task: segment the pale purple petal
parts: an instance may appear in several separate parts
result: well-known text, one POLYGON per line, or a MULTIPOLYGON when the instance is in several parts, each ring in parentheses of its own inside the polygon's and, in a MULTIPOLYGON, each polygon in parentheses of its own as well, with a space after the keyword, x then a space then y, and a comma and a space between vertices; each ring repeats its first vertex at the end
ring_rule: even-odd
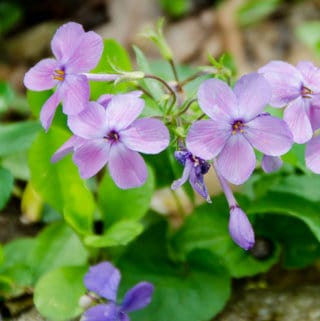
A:
POLYGON ((256 158, 253 149, 247 140, 240 134, 236 134, 231 136, 224 147, 219 155, 218 155, 216 164, 220 173, 230 182, 237 185, 245 182, 249 178, 253 171, 255 167, 256 163, 256 158))
POLYGON ((243 134, 254 147, 263 153, 272 156, 279 156, 287 152, 291 147, 293 142, 292 135, 287 125, 283 120, 268 114, 262 114, 257 117, 248 123, 247 123, 243 134))
POLYGON ((110 174, 114 181, 117 186, 123 189, 133 188, 140 186, 144 184, 147 178, 147 168, 143 158, 142 158, 140 154, 127 148, 121 143, 116 143, 118 144, 113 144, 110 153, 109 166, 109 170, 110 174))
POLYGON ((106 110, 109 127, 110 128, 119 130, 127 128, 132 122, 138 118, 144 107, 144 100, 133 95, 127 94, 121 94, 113 96, 106 110))
POLYGON ((277 156, 275 156, 263 155, 261 166, 264 172, 269 173, 275 172, 276 171, 282 166, 283 162, 281 158, 277 156))
POLYGON ((214 158, 221 151, 231 134, 231 125, 227 123, 210 120, 200 120, 193 123, 189 130, 186 140, 186 145, 188 150, 193 154, 207 160, 214 158))
POLYGON ((58 91, 56 91, 50 96, 43 106, 40 112, 40 120, 42 125, 46 131, 47 131, 51 124, 55 114, 56 110, 61 99, 58 91))
POLYGON ((97 100, 97 102, 105 108, 107 108, 108 105, 111 100, 111 98, 115 95, 111 94, 103 94, 105 95, 101 95, 97 100))
POLYGON ((140 152, 148 154, 156 154, 162 151, 168 146, 169 142, 169 132, 165 125, 159 120, 151 118, 143 118, 134 121, 131 126, 124 130, 120 132, 121 141, 130 149, 140 152))
POLYGON ((259 69, 259 73, 262 73, 269 83, 271 87, 272 91, 272 96, 270 101, 270 105, 274 107, 282 107, 284 106, 301 95, 301 90, 303 82, 302 76, 300 72, 293 66, 285 62, 279 61, 272 61, 259 69))
POLYGON ((104 298, 112 301, 116 301, 118 288, 121 279, 121 275, 118 269, 114 267, 111 263, 107 262, 103 262, 96 265, 90 267, 89 271, 86 274, 84 278, 84 284, 88 290, 94 292, 100 296, 104 298))
POLYGON ((271 97, 271 87, 263 76, 256 73, 252 73, 241 77, 235 85, 234 92, 238 99, 239 117, 244 120, 248 121, 255 117, 257 114, 261 113, 269 102, 271 97))
POLYGON ((63 112, 68 115, 74 115, 78 114, 85 109, 88 103, 90 92, 89 85, 88 81, 86 77, 81 75, 66 75, 66 76, 60 87, 57 89, 61 92, 61 96, 63 101, 63 112))
POLYGON ((320 174, 320 136, 315 136, 307 143, 306 148, 306 153, 305 151, 306 157, 306 165, 309 169, 315 173, 320 174))
POLYGON ((76 115, 68 117, 68 125, 72 132, 77 135, 87 139, 102 138, 106 135, 108 129, 107 124, 106 115, 104 107, 99 104, 95 102, 89 102, 87 108, 80 113, 76 115))
POLYGON ((56 60, 51 58, 49 58, 40 61, 25 74, 24 79, 24 85, 29 89, 37 91, 47 90, 52 88, 59 82, 53 78, 54 72, 58 67, 58 64, 56 60))
POLYGON ((85 311, 81 319, 81 321, 118 321, 118 311, 116 305, 112 302, 107 303, 109 304, 100 304, 92 307, 85 311))
POLYGON ((53 155, 51 159, 51 162, 55 163, 56 162, 63 158, 63 157, 69 153, 73 152, 75 148, 79 147, 80 146, 84 143, 86 142, 86 140, 80 137, 76 136, 73 136, 65 142, 53 155))
POLYGON ((238 115, 238 110, 236 98, 230 87, 224 82, 218 79, 207 79, 200 85, 198 93, 198 101, 201 108, 207 115, 213 119, 224 119, 227 121, 238 115))
POLYGON ((320 95, 315 95, 317 96, 313 96, 312 100, 310 102, 310 106, 308 110, 308 115, 312 128, 313 132, 314 131, 320 128, 320 95))
POLYGON ((78 43, 76 48, 73 53, 69 58, 67 62, 67 72, 85 72, 89 71, 95 67, 98 63, 102 53, 103 49, 103 41, 100 35, 92 31, 84 33, 78 40, 78 43))
POLYGON ((306 99, 299 98, 294 101, 288 105, 288 106, 285 110, 283 117, 291 131, 293 135, 293 141, 300 144, 306 142, 311 139, 313 133, 311 124, 310 120, 308 116, 308 110, 307 112, 309 101, 306 99))
POLYGON ((172 189, 175 190, 183 185, 188 179, 191 171, 193 167, 193 163, 190 159, 186 159, 182 176, 180 179, 174 181, 171 186, 172 189))
POLYGON ((302 61, 297 64, 297 68, 301 73, 303 77, 303 85, 314 92, 315 93, 319 93, 320 91, 320 69, 316 67, 313 63, 306 61, 302 61))
POLYGON ((83 28, 79 23, 70 22, 65 24, 58 28, 51 42, 51 47, 53 52, 57 59, 61 61, 66 62, 68 58, 72 55, 77 48, 79 43, 79 41, 85 32, 83 28))
POLYGON ((116 321, 130 321, 130 320, 129 316, 125 313, 120 311, 118 315, 118 320, 116 321))
POLYGON ((79 148, 75 149, 73 156, 73 160, 79 168, 80 176, 85 179, 89 178, 93 176, 99 172, 109 160, 109 154, 111 145, 107 140, 103 139, 98 139, 94 140, 90 140, 80 146, 79 148))
POLYGON ((242 249, 249 250, 254 245, 255 241, 254 232, 250 223, 245 213, 237 206, 235 206, 230 209, 229 232, 231 236, 235 243, 239 245, 242 249))
POLYGON ((128 312, 138 310, 143 308, 149 304, 150 304, 152 298, 153 290, 154 292, 154 287, 151 283, 147 282, 140 282, 129 290, 125 295, 124 299, 121 306, 121 310, 125 312, 128 312))

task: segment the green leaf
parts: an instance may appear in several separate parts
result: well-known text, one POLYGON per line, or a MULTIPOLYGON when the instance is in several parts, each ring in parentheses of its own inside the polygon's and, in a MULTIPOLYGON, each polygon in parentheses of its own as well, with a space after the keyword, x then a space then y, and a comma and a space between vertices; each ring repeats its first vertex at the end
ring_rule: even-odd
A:
POLYGON ((177 18, 182 16, 188 13, 188 12, 191 8, 192 4, 192 1, 190 0, 173 0, 175 1, 169 0, 160 0, 160 3, 164 11, 174 18, 177 18))
POLYGON ((278 8, 282 1, 283 0, 270 0, 266 1, 252 0, 247 0, 244 5, 242 5, 238 11, 238 20, 241 26, 245 26, 256 23, 259 21, 263 19, 272 13, 278 8))
POLYGON ((295 217, 303 221, 310 229, 313 233, 316 238, 320 241, 320 222, 319 207, 319 203, 313 202, 296 195, 288 193, 274 192, 270 192, 262 198, 258 199, 251 203, 247 210, 248 213, 261 214, 271 213, 279 215, 287 215, 295 217))
POLYGON ((5 156, 28 149, 32 143, 36 136, 39 131, 40 131, 41 127, 38 121, 26 121, 24 122, 20 122, 7 124, 3 124, 0 128, 0 155, 1 157, 5 156))
POLYGON ((14 179, 11 173, 7 169, 0 167, 0 209, 3 209, 7 203, 10 198, 13 188, 14 179))
POLYGON ((26 181, 28 181, 30 177, 30 173, 27 160, 28 158, 28 152, 29 151, 25 150, 23 151, 14 153, 3 157, 2 160, 2 166, 10 171, 14 178, 26 181))
POLYGON ((152 315, 152 321, 162 321, 168 319, 178 321, 192 320, 197 321, 209 320, 222 309, 229 297, 230 293, 230 278, 228 272, 218 259, 208 251, 194 251, 187 257, 187 261, 182 263, 175 263, 170 261, 165 250, 165 241, 166 227, 162 224, 154 226, 140 237, 136 242, 129 247, 127 253, 118 263, 120 270, 123 271, 120 292, 120 297, 133 285, 143 280, 148 281, 154 284, 155 290, 151 304, 144 309, 131 314, 130 317, 133 321, 148 321, 152 315))
MULTIPOLYGON (((98 64, 90 73, 109 73, 113 74, 118 72, 113 69, 115 68, 122 71, 131 71, 132 69, 130 58, 125 48, 116 41, 112 39, 105 39, 104 42, 104 49, 102 55, 98 64)), ((126 91, 128 87, 127 84, 122 83, 115 86, 113 83, 99 82, 95 82, 90 82, 91 99, 92 97, 93 101, 106 92, 110 93, 114 93, 126 91)))
POLYGON ((8 1, 2 1, 0 4, 0 36, 2 33, 2 35, 9 31, 10 31, 11 27, 12 29, 22 17, 22 11, 20 7, 15 4, 8 1))
POLYGON ((54 269, 65 266, 78 265, 83 265, 87 262, 88 255, 87 251, 80 241, 78 237, 68 226, 63 223, 58 222, 48 226, 38 235, 35 245, 30 255, 30 259, 33 266, 33 273, 36 280, 46 273, 54 269))
POLYGON ((11 87, 7 82, 1 81, 0 82, 0 113, 3 113, 7 111, 14 97, 14 93, 11 87))
POLYGON ((140 235, 143 230, 142 224, 136 221, 123 220, 115 223, 111 227, 106 230, 102 236, 94 235, 90 235, 85 238, 85 244, 92 247, 104 247, 121 246, 119 245, 125 246, 139 235, 140 235))
POLYGON ((241 277, 254 275, 266 271, 277 262, 279 251, 275 251, 270 257, 265 260, 259 260, 252 256, 250 252, 245 251, 235 244, 230 237, 228 229, 229 211, 226 201, 221 195, 213 199, 213 205, 205 204, 195 209, 191 216, 187 218, 186 222, 173 238, 172 244, 178 255, 184 257, 194 249, 204 249, 208 250, 215 255, 225 260, 225 263, 233 277, 241 277))
POLYGON ((319 48, 320 42, 320 23, 317 19, 316 21, 311 21, 305 22, 297 27, 296 29, 296 33, 299 39, 308 46, 315 51, 315 52, 319 57, 320 53, 320 46, 319 48))
POLYGON ((93 213, 95 208, 95 204, 92 193, 89 191, 84 182, 79 176, 78 170, 73 163, 69 156, 54 164, 50 160, 55 151, 70 137, 64 130, 57 127, 51 127, 48 133, 40 133, 30 149, 29 156, 29 163, 31 174, 31 180, 35 188, 45 201, 64 216, 65 220, 79 233, 84 234, 91 234, 93 218, 93 213))
POLYGON ((123 190, 116 186, 111 177, 106 173, 101 182, 98 192, 98 202, 102 215, 103 220, 105 224, 105 229, 115 222, 122 220, 139 220, 148 211, 152 196, 153 196, 155 182, 153 172, 149 167, 148 169, 148 177, 146 182, 143 186, 135 188, 123 190))
POLYGON ((71 266, 69 267, 64 267, 50 272, 42 277, 36 285, 34 295, 34 300, 36 307, 42 315, 52 321, 60 321, 69 320, 78 316, 82 311, 78 303, 80 298, 85 292, 85 288, 83 284, 83 279, 84 275, 87 271, 87 266, 71 266))

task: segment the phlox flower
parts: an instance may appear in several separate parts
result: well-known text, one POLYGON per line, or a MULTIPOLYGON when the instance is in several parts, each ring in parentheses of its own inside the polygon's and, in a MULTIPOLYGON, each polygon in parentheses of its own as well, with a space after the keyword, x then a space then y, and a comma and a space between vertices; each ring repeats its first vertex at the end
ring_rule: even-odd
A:
POLYGON ((138 152, 149 154, 155 154, 160 152, 168 146, 169 142, 169 134, 168 130, 160 120, 149 118, 143 118, 137 119, 144 107, 144 100, 140 98, 140 92, 133 92, 133 93, 114 95, 116 96, 105 95, 100 99, 100 103, 96 102, 90 102, 87 108, 79 114, 68 117, 68 125, 74 134, 51 158, 54 163, 68 153, 73 152, 73 160, 78 167, 82 178, 89 178, 93 176, 107 164, 109 169, 110 174, 117 186, 124 189, 136 187, 145 183, 147 176, 147 167, 142 157, 138 152))
POLYGON ((188 180, 195 191, 204 198, 207 202, 211 203, 210 197, 207 190, 204 180, 203 176, 208 172, 210 168, 210 164, 206 161, 196 156, 191 154, 188 150, 179 150, 174 153, 175 157, 184 167, 183 173, 181 178, 173 182, 171 188, 174 190, 180 187, 188 180))
POLYGON ((95 32, 85 32, 81 24, 70 22, 61 26, 56 32, 51 42, 51 48, 55 58, 48 58, 40 61, 25 74, 24 83, 27 88, 36 91, 46 90, 56 88, 55 92, 50 96, 41 109, 40 119, 43 126, 47 131, 52 122, 58 104, 63 101, 63 112, 68 115, 78 114, 86 107, 89 97, 89 86, 88 79, 83 73, 88 72, 96 66, 99 60, 103 50, 103 42, 101 37, 95 32))
POLYGON ((102 262, 90 268, 84 279, 84 284, 89 291, 93 292, 102 298, 108 300, 108 302, 99 304, 89 308, 82 316, 81 321, 130 321, 129 317, 127 313, 133 311, 141 309, 148 305, 151 301, 154 288, 152 284, 148 282, 140 282, 127 291, 121 304, 117 305, 116 301, 118 288, 121 277, 119 270, 114 267, 110 262, 102 262))
POLYGON ((261 166, 264 172, 269 173, 275 172, 276 171, 282 166, 283 162, 281 158, 280 157, 264 155, 263 156, 261 163, 261 166))
POLYGON ((320 114, 320 100, 316 97, 320 92, 320 69, 314 66, 311 62, 303 61, 299 63, 295 67, 285 62, 279 61, 272 61, 258 70, 266 78, 270 85, 272 90, 272 96, 269 104, 274 107, 279 108, 287 106, 284 112, 284 119, 288 125, 293 134, 293 138, 296 143, 304 143, 311 139, 314 129, 319 128, 319 117, 315 114, 320 114))
POLYGON ((279 156, 287 152, 292 144, 292 134, 284 121, 267 113, 263 113, 263 109, 270 102, 271 90, 269 85, 262 75, 255 73, 240 77, 233 90, 223 81, 216 79, 210 79, 203 82, 198 90, 198 99, 200 108, 212 119, 196 121, 190 128, 186 140, 187 149, 192 153, 206 160, 216 158, 216 168, 230 183, 241 184, 247 180, 255 168, 256 158, 253 147, 267 155, 274 156, 279 156))

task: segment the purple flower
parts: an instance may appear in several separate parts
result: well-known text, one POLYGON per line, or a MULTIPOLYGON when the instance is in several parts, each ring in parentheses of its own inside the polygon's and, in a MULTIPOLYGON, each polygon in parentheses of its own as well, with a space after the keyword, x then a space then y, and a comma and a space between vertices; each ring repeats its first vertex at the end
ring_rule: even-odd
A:
POLYGON ((254 233, 251 225, 245 213, 237 205, 230 207, 229 232, 234 242, 244 249, 247 250, 251 248, 254 245, 255 241, 254 233))
POLYGON ((109 169, 110 174, 117 186, 124 189, 136 187, 145 183, 147 176, 147 168, 145 163, 139 152, 150 154, 155 154, 160 152, 166 148, 169 142, 169 132, 162 122, 156 119, 148 118, 137 119, 144 106, 144 100, 139 98, 140 92, 135 92, 127 94, 121 94, 113 96, 103 96, 100 101, 104 106, 96 102, 90 102, 87 108, 79 114, 68 118, 68 125, 74 134, 52 157, 53 162, 57 161, 69 152, 74 152, 73 159, 79 169, 82 178, 88 178, 93 176, 107 164, 109 169))
POLYGON ((279 61, 272 61, 258 70, 268 81, 272 89, 272 95, 270 103, 273 107, 283 107, 287 105, 284 114, 284 118, 293 134, 294 141, 298 143, 304 143, 311 139, 313 132, 313 121, 310 109, 314 107, 320 107, 320 103, 319 99, 313 100, 314 96, 320 93, 320 69, 316 67, 310 62, 302 61, 295 67, 285 62, 279 61))
POLYGON ((85 311, 82 317, 81 321, 128 321, 130 320, 127 314, 129 312, 141 309, 148 305, 150 303, 154 288, 152 284, 148 282, 140 282, 127 291, 121 304, 119 305, 116 304, 117 292, 121 277, 119 270, 114 267, 110 262, 103 262, 91 267, 86 275, 85 274, 84 281, 85 285, 88 290, 93 292, 109 302, 105 303, 102 303, 92 307, 85 311))
POLYGON ((92 70, 97 64, 103 51, 103 42, 101 37, 93 31, 85 32, 80 24, 71 22, 61 26, 56 32, 51 42, 52 51, 56 59, 50 58, 42 60, 33 67, 25 74, 24 83, 27 88, 37 91, 47 90, 56 87, 55 91, 43 105, 40 115, 40 120, 46 131, 50 127, 58 104, 63 101, 63 112, 68 115, 78 114, 86 107, 89 97, 89 85, 87 77, 81 73, 92 70))
POLYGON ((282 166, 283 162, 281 158, 276 156, 273 156, 263 155, 261 166, 264 172, 269 173, 275 172, 277 170, 282 166))
POLYGON ((190 128, 186 141, 187 148, 192 153, 206 160, 216 158, 216 166, 220 173, 231 183, 240 184, 247 180, 255 168, 256 159, 253 147, 267 155, 274 156, 279 156, 287 152, 292 144, 292 134, 284 121, 263 112, 264 107, 268 104, 271 96, 271 90, 266 80, 260 74, 253 73, 240 78, 236 84, 233 91, 223 81, 216 79, 210 79, 203 82, 199 89, 198 96, 199 104, 202 109, 211 119, 197 121, 190 128))
POLYGON ((203 176, 205 174, 210 170, 210 164, 206 161, 198 157, 193 155, 186 150, 181 150, 174 153, 175 157, 184 167, 183 173, 181 178, 173 182, 171 188, 174 190, 178 188, 184 184, 188 179, 193 189, 205 199, 208 203, 212 203, 206 187, 203 176))
POLYGON ((320 136, 316 135, 307 143, 306 148, 306 165, 309 169, 315 173, 320 174, 320 136))

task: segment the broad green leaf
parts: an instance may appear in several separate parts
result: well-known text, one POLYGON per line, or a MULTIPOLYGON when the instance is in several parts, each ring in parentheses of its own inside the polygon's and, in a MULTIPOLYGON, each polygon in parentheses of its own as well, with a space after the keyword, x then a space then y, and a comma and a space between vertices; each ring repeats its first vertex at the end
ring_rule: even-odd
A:
POLYGON ((287 215, 295 217, 303 221, 310 229, 316 238, 320 241, 320 212, 319 203, 313 202, 309 200, 303 198, 297 195, 282 192, 271 192, 266 194, 262 199, 258 199, 251 203, 247 210, 248 213, 257 214, 266 214, 270 213, 280 215, 287 215))
POLYGON ((4 208, 7 202, 10 198, 13 188, 14 179, 11 173, 7 169, 0 167, 0 209, 4 208))
MULTIPOLYGON (((121 46, 118 42, 112 39, 105 39, 104 42, 104 49, 102 55, 98 64, 90 73, 107 73, 114 74, 118 72, 113 69, 115 68, 122 71, 130 71, 132 70, 130 58, 128 53, 125 48, 121 46)), ((90 82, 91 98, 95 100, 101 95, 107 93, 114 93, 126 91, 128 87, 127 84, 121 83, 123 84, 114 85, 114 83, 100 82, 94 82, 90 82)))
POLYGON ((10 171, 14 178, 26 181, 28 181, 30 177, 30 173, 28 165, 28 150, 22 150, 24 151, 16 152, 16 153, 5 156, 2 159, 2 166, 10 171))
POLYGON ((186 222, 173 238, 172 242, 174 250, 183 257, 195 249, 206 249, 215 255, 225 260, 225 263, 229 270, 231 275, 235 277, 239 277, 248 276, 267 271, 270 267, 276 263, 278 259, 279 251, 275 251, 270 257, 262 261, 255 258, 248 252, 242 249, 233 242, 229 234, 228 228, 229 210, 224 197, 218 196, 213 199, 213 204, 209 205, 205 204, 195 209, 191 216, 187 218, 186 222))
POLYGON ((58 222, 60 223, 55 223, 48 226, 39 234, 32 252, 30 255, 30 259, 32 263, 34 278, 37 279, 46 273, 54 269, 65 266, 78 265, 83 265, 87 262, 88 255, 87 251, 77 236, 72 230, 72 229, 65 224, 58 222))
POLYGON ((143 186, 135 188, 123 190, 116 186, 111 177, 106 173, 101 182, 98 192, 98 203, 103 217, 102 217, 105 224, 105 228, 109 228, 110 225, 121 220, 139 220, 148 210, 154 190, 154 184, 155 186, 153 171, 148 167, 148 177, 146 182, 143 186))
POLYGON ((57 269, 50 272, 43 276, 36 285, 34 295, 34 301, 37 309, 44 317, 52 321, 66 321, 76 317, 82 312, 78 302, 80 298, 85 292, 83 281, 84 274, 88 271, 86 266, 70 266, 57 269))
POLYGON ((31 174, 31 180, 35 188, 45 201, 64 216, 65 220, 75 229, 82 234, 91 234, 93 215, 95 204, 92 194, 86 186, 84 181, 80 177, 77 169, 69 156, 61 160, 54 164, 50 160, 55 151, 70 137, 64 130, 57 127, 51 127, 48 133, 41 132, 31 147, 29 153, 29 163, 31 174))
POLYGON ((6 124, 2 124, 0 128, 0 155, 1 157, 5 156, 28 149, 32 143, 36 136, 39 131, 40 131, 41 127, 38 121, 24 121, 26 122, 21 122, 6 124))
POLYGON ((86 237, 84 241, 86 245, 93 247, 105 247, 120 246, 125 246, 139 235, 140 235, 143 230, 142 224, 136 221, 122 220, 124 221, 119 221, 112 225, 105 231, 103 235, 90 235, 86 237))
POLYGON ((149 281, 155 286, 155 290, 151 304, 144 309, 130 314, 130 318, 134 321, 149 321, 151 315, 153 321, 173 320, 178 321, 192 320, 197 321, 209 320, 222 309, 229 297, 230 293, 230 277, 227 270, 221 263, 219 259, 207 251, 195 251, 189 254, 186 261, 182 263, 175 263, 170 261, 165 250, 165 238, 166 230, 162 224, 154 226, 144 234, 133 244, 128 249, 127 254, 117 263, 122 273, 122 279, 120 291, 120 297, 132 286, 141 281, 149 281))

